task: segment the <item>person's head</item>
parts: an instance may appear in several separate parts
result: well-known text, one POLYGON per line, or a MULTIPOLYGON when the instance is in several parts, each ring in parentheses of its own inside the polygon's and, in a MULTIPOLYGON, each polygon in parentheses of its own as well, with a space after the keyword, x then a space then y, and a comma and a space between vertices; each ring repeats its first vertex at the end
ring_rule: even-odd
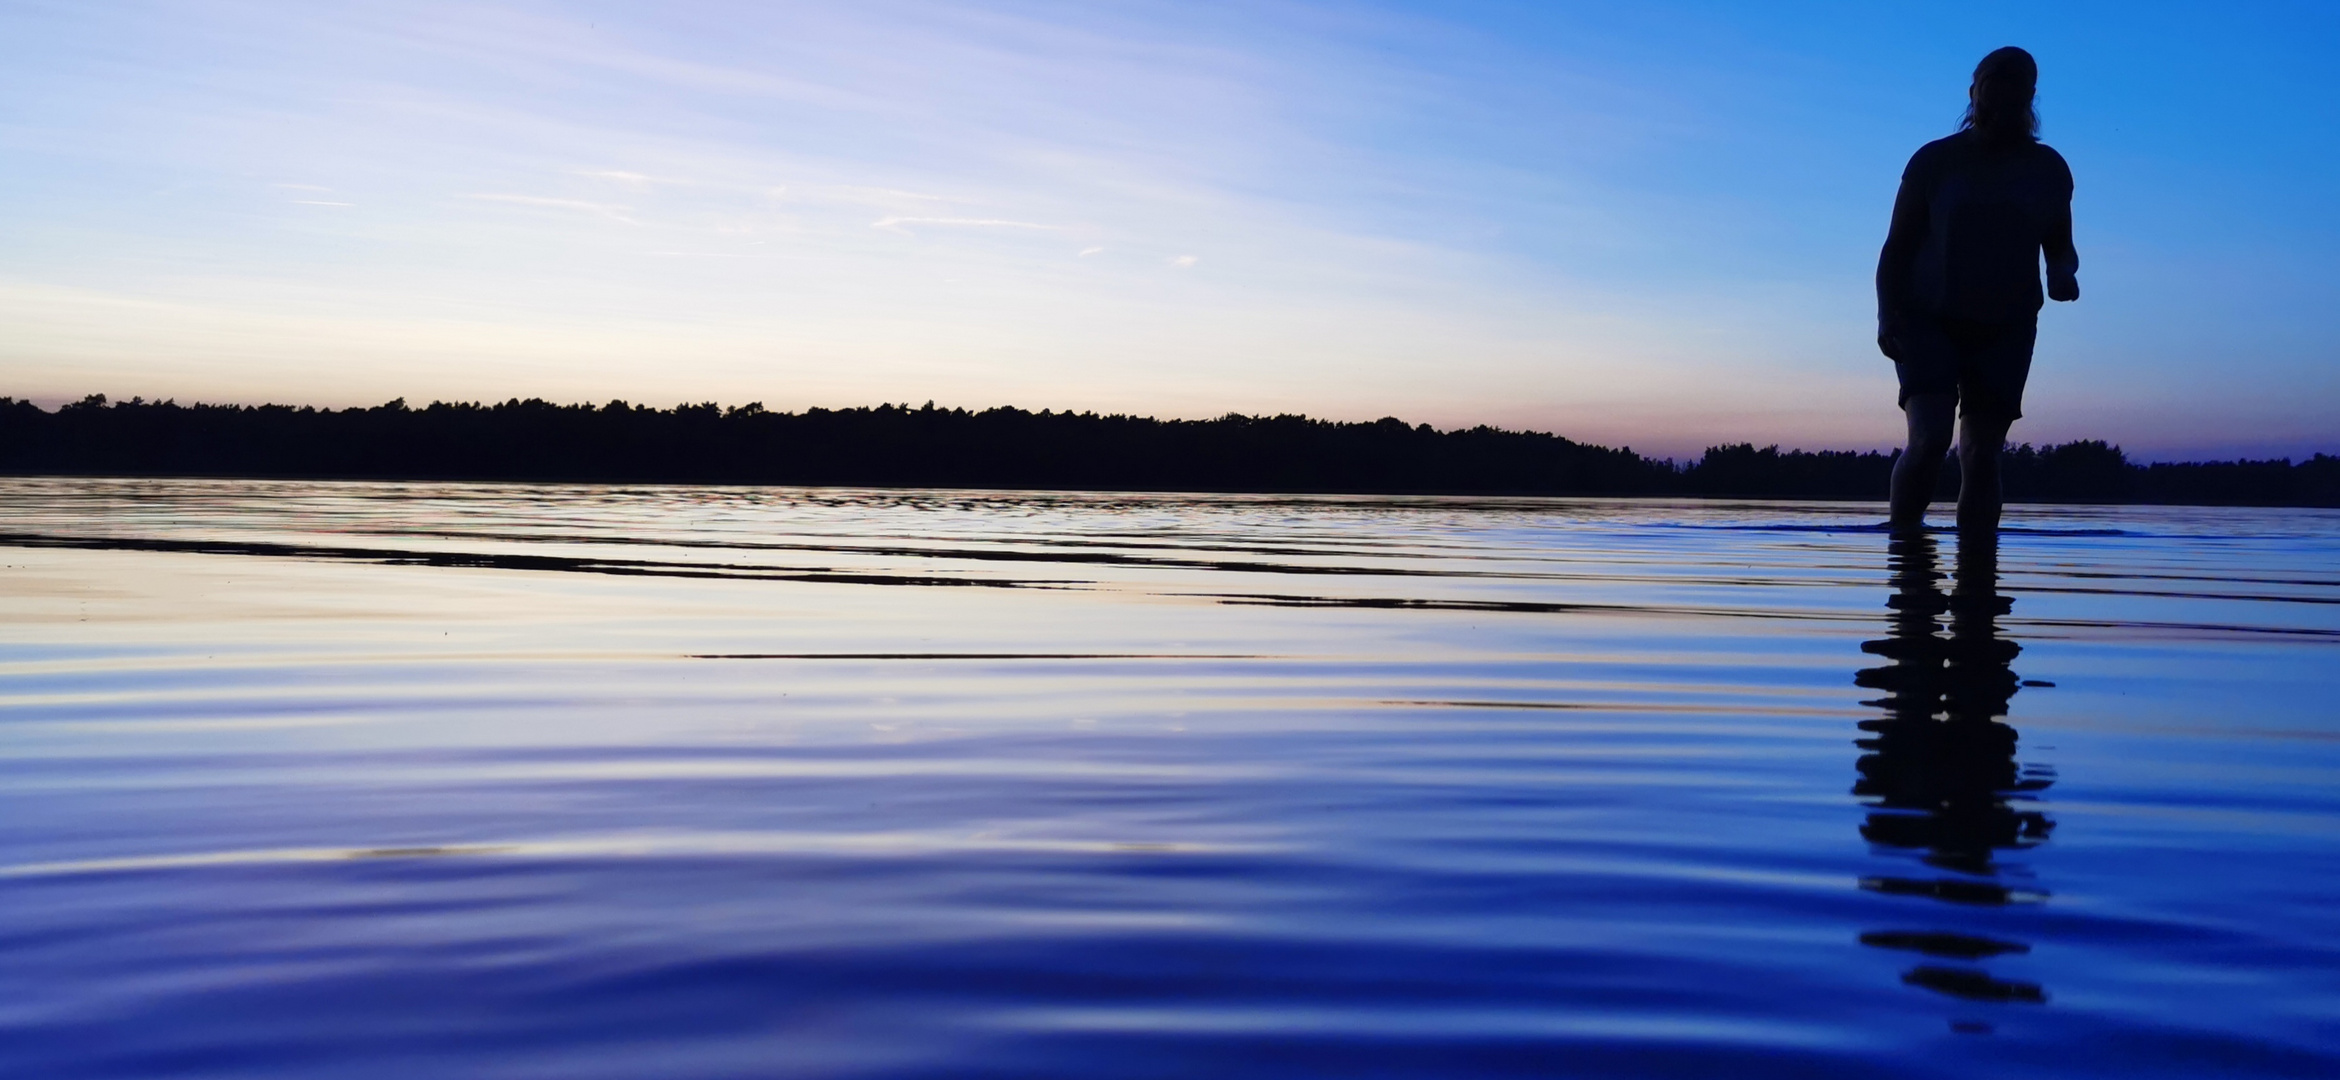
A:
POLYGON ((2036 138, 2039 121, 2033 106, 2038 70, 2032 55, 2020 48, 2008 45, 1988 53, 1976 67, 1969 93, 1969 105, 1961 124, 1961 130, 1972 130, 1991 142, 2029 141, 2036 138))

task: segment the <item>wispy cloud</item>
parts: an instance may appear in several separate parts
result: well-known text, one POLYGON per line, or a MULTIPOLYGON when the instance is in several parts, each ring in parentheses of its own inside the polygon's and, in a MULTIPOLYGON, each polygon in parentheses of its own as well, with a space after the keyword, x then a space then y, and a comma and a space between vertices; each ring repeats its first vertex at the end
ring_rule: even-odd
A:
POLYGON ((1077 254, 1081 257, 1086 257, 1098 254, 1104 252, 1106 248, 1099 246, 1092 246, 1082 250, 1077 254))
POLYGON ((269 184, 270 187, 285 190, 321 192, 326 192, 333 189, 324 186, 302 183, 281 182, 269 184))
POLYGON ((631 225, 639 225, 640 222, 629 216, 630 208, 622 205, 601 203, 584 200, 494 193, 472 193, 461 196, 470 200, 552 208, 592 213, 631 225))
POLYGON ((317 200, 290 200, 297 205, 323 206, 334 207, 349 207, 355 205, 348 202, 317 200))
POLYGON ((1049 231, 1060 230, 1060 226, 1004 219, 935 217, 915 217, 889 216, 873 222, 872 228, 908 233, 913 226, 982 227, 1016 228, 1049 231))
POLYGON ((1167 260, 1172 266, 1183 269, 1191 268, 1197 265, 1199 261, 1198 257, 1193 255, 1178 255, 1167 260))
POLYGON ((803 185, 797 196, 806 202, 870 207, 885 213, 907 212, 911 213, 930 212, 938 205, 958 201, 942 196, 921 192, 863 185, 837 184, 803 185))
POLYGON ((672 182, 655 179, 647 174, 622 170, 578 170, 577 175, 614 182, 635 190, 646 190, 655 182, 672 182))

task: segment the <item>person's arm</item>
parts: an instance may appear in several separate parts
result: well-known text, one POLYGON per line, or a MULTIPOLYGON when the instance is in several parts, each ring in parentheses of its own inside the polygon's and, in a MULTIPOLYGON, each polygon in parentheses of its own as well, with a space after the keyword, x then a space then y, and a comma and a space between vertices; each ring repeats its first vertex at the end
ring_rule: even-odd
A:
POLYGON ((1929 226, 1929 209, 1919 171, 1919 157, 1914 156, 1902 175, 1887 234, 1880 256, 1875 278, 1878 303, 1878 346, 1884 355, 1898 361, 1901 357, 1900 339, 1912 293, 1915 259, 1929 226))
POLYGON ((2079 287, 2076 277, 2079 261, 2072 235, 2071 201, 2073 184, 2068 167, 2057 154, 2054 161, 2060 174, 2062 195, 2044 233, 2042 245, 2045 257, 2048 295, 2051 300, 2066 302, 2079 299, 2079 287))

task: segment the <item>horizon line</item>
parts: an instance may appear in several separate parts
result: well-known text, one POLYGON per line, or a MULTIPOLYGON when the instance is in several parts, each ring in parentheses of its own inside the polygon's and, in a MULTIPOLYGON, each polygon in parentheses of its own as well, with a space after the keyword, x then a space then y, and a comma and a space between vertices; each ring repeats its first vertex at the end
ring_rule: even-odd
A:
MULTIPOLYGON (((94 392, 77 399, 55 398, 45 407, 40 398, 0 395, 0 407, 22 402, 52 414, 71 406, 163 406, 186 408, 306 409, 321 412, 361 412, 395 408, 419 412, 435 407, 488 409, 534 404, 553 408, 604 411, 613 406, 656 412, 709 408, 721 416, 765 414, 787 416, 842 412, 923 411, 976 415, 992 412, 1019 412, 1036 416, 1074 416, 1168 424, 1289 419, 1340 426, 1371 426, 1389 422, 1442 435, 1482 430, 1554 438, 1591 449, 1630 453, 1646 461, 1673 464, 1679 459, 1644 455, 1626 442, 1613 446, 1572 437, 1557 431, 1483 423, 1444 427, 1388 415, 1367 420, 1339 420, 1299 412, 1247 413, 1235 409, 1208 417, 1161 417, 1128 412, 1043 408, 1000 404, 977 408, 939 405, 931 398, 920 406, 906 402, 845 406, 803 405, 794 410, 768 408, 760 400, 729 407, 717 401, 681 401, 667 407, 615 398, 603 403, 559 401, 538 397, 459 401, 435 399, 425 406, 409 405, 403 395, 375 405, 320 406, 277 402, 197 401, 181 406, 175 398, 147 399, 142 394, 119 400, 94 392)), ((2133 465, 2174 465, 2301 461, 2340 456, 2340 450, 2317 450, 2303 456, 2183 460, 2131 458, 2120 444, 2104 438, 2077 438, 2054 443, 2008 442, 2009 449, 2021 447, 2042 451, 2091 443, 2110 449, 2133 465)), ((1790 447, 1776 441, 1763 446, 1745 439, 1709 443, 1696 455, 1680 460, 1686 465, 1722 449, 1811 455, 1836 454, 1896 456, 1904 449, 1896 446, 1847 449, 1790 447)))

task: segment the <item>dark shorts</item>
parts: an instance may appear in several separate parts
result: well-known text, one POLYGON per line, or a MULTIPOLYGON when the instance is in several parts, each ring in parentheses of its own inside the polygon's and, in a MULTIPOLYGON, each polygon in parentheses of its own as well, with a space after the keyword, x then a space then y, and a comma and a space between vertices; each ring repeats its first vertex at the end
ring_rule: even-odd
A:
POLYGON ((1900 385, 1898 404, 1905 407, 1912 394, 1954 394, 1964 415, 1997 417, 2011 421, 2021 416, 2021 402, 2031 363, 2037 325, 2036 318, 2004 323, 1983 323, 1951 318, 1918 316, 1900 333, 1900 359, 1895 362, 1900 385))

